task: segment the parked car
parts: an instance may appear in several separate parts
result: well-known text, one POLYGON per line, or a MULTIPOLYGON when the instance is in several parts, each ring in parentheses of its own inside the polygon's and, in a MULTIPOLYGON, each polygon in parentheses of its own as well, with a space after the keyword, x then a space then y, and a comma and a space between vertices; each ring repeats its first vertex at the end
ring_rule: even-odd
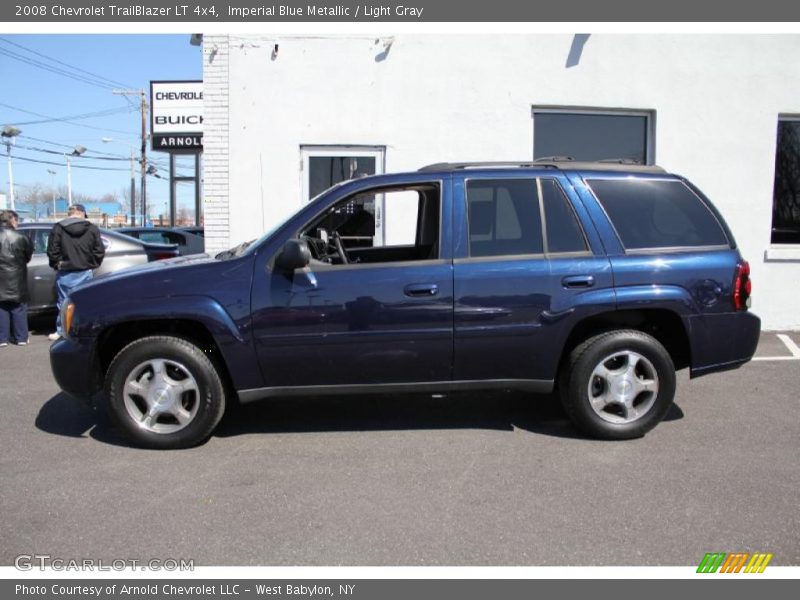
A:
POLYGON ((663 419, 674 402, 677 369, 688 368, 691 378, 738 367, 752 358, 758 340, 761 320, 750 312, 750 271, 720 213, 690 181, 659 168, 600 163, 540 162, 514 165, 438 164, 410 173, 366 177, 337 184, 256 242, 244 243, 216 257, 188 257, 107 276, 77 289, 63 313, 67 337, 51 346, 51 367, 62 390, 85 399, 103 389, 112 419, 136 444, 157 449, 196 445, 209 437, 231 400, 246 402, 278 396, 515 388, 537 394, 557 389, 571 420, 585 434, 608 440, 642 436, 663 419))
POLYGON ((151 227, 124 227, 116 230, 120 233, 133 237, 147 243, 176 244, 180 255, 201 254, 204 252, 204 238, 179 228, 151 227))
MULTIPOLYGON (((24 223, 19 225, 19 231, 27 236, 33 244, 34 254, 28 266, 28 286, 31 298, 27 309, 30 317, 45 316, 49 314, 55 315, 57 295, 55 288, 55 271, 50 267, 46 252, 48 239, 53 227, 53 223, 24 223)), ((101 237, 106 250, 106 255, 100 268, 95 271, 95 275, 101 275, 156 260, 178 257, 177 247, 173 245, 143 243, 138 240, 101 228, 101 237)))
POLYGON ((188 232, 201 237, 204 237, 204 226, 189 226, 187 227, 175 227, 177 229, 188 232))

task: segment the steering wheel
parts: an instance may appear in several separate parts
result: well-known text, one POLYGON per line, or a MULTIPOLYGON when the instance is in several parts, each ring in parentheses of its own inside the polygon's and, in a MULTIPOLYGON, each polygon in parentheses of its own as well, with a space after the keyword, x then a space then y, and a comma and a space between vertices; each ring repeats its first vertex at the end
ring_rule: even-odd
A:
POLYGON ((349 260, 344 248, 341 238, 338 232, 332 232, 332 240, 339 255, 342 264, 349 264, 349 260))

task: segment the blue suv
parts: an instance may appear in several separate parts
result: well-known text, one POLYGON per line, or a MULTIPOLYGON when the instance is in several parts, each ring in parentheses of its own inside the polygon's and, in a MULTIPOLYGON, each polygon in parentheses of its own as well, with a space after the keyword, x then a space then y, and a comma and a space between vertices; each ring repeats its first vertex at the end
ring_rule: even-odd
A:
POLYGON ((86 400, 103 390, 112 419, 138 445, 154 448, 185 448, 206 440, 230 403, 299 395, 450 391, 512 388, 542 394, 557 388, 570 419, 587 435, 607 439, 639 438, 661 421, 674 401, 677 369, 688 368, 692 377, 738 367, 753 357, 761 321, 749 311, 750 273, 723 218, 707 198, 686 179, 657 168, 614 163, 542 162, 505 164, 437 164, 409 173, 374 176, 343 182, 324 192, 260 239, 216 255, 178 258, 103 276, 75 290, 63 308, 66 337, 51 346, 51 367, 62 390, 86 400))

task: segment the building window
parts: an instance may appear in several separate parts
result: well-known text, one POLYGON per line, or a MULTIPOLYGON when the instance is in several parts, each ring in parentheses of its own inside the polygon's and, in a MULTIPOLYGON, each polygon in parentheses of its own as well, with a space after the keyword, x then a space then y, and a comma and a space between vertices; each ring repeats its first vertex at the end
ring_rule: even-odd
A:
MULTIPOLYGON (((301 181, 303 200, 307 202, 334 185, 343 181, 384 172, 385 148, 381 147, 351 146, 325 146, 308 145, 300 147, 302 168, 301 181)), ((384 202, 382 198, 377 198, 374 209, 375 225, 375 240, 378 245, 383 244, 386 238, 384 227, 384 202)))
POLYGON ((336 146, 301 146, 301 153, 303 176, 303 188, 304 200, 308 201, 339 182, 364 176, 382 173, 384 164, 384 149, 380 147, 336 146))
POLYGON ((622 160, 643 164, 654 164, 654 111, 611 111, 607 110, 539 108, 533 108, 534 133, 534 160, 549 157, 569 157, 579 161, 622 160))
POLYGON ((772 244, 800 244, 800 117, 781 117, 778 124, 773 201, 771 240, 772 244))

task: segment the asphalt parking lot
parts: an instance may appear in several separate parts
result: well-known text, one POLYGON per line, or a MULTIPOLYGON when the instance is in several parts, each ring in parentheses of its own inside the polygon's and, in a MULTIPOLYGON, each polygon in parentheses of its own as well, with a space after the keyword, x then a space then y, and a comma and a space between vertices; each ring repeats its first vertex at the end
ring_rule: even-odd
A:
MULTIPOLYGON (((757 360, 736 371, 689 380, 685 372, 680 375, 676 404, 666 421, 641 440, 602 443, 579 437, 553 399, 505 393, 445 397, 405 396, 270 401, 226 416, 216 434, 202 447, 170 453, 129 448, 103 415, 81 406, 59 392, 49 372, 47 337, 36 334, 29 346, 0 349, 2 419, 0 423, 0 564, 11 565, 18 554, 45 554, 66 559, 192 558, 196 565, 697 565, 707 551, 773 552, 773 565, 800 565, 800 360, 789 360, 793 349, 773 333, 763 333, 757 360)), ((789 333, 789 340, 800 345, 800 333, 789 333)))

